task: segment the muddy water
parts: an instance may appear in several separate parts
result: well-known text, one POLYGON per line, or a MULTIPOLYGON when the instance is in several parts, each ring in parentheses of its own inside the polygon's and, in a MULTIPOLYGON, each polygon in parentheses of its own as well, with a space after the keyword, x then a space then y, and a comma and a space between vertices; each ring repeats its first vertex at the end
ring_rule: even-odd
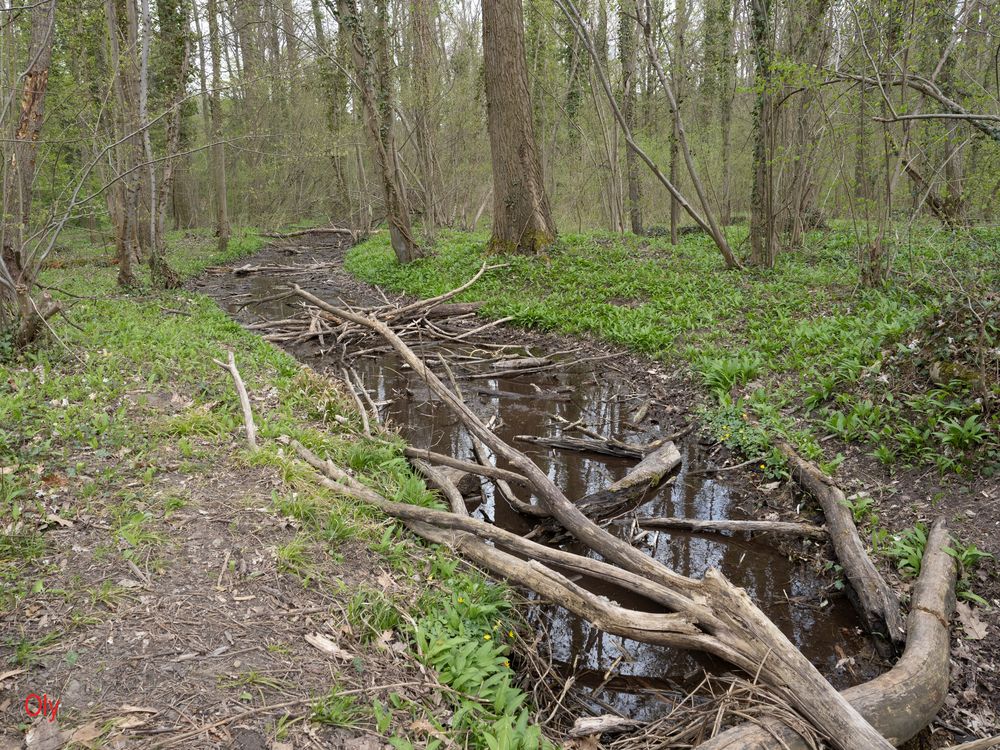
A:
MULTIPOLYGON (((633 442, 646 442, 673 428, 648 419, 639 430, 627 424, 628 417, 646 396, 599 362, 575 362, 557 372, 499 378, 466 379, 483 368, 456 371, 467 401, 484 419, 497 415, 497 435, 525 450, 572 500, 601 490, 626 473, 636 462, 594 454, 543 448, 514 441, 516 435, 556 436, 560 430, 555 415, 569 422, 581 421, 600 433, 633 442)), ((680 573, 698 578, 713 566, 744 588, 792 641, 840 688, 871 675, 839 672, 836 662, 871 651, 859 632, 859 621, 845 598, 833 598, 823 607, 826 584, 765 540, 750 540, 744 535, 708 535, 658 531, 633 543, 680 573)), ((611 708, 634 718, 651 718, 662 712, 662 692, 691 688, 705 668, 726 668, 708 657, 633 642, 603 633, 559 608, 544 606, 532 613, 549 632, 553 658, 562 671, 574 673, 581 693, 600 708, 611 708)), ((394 353, 374 353, 351 362, 388 423, 398 428, 411 445, 465 458, 472 456, 470 438, 449 410, 439 403, 394 353)), ((683 465, 667 482, 638 500, 624 517, 607 525, 609 531, 623 538, 634 537, 630 516, 673 516, 704 519, 748 519, 760 494, 748 483, 691 473, 708 462, 708 451, 694 436, 680 442, 683 465)), ((286 280, 263 275, 229 276, 203 279, 199 286, 242 322, 291 317, 302 308, 287 302, 251 305, 241 311, 236 307, 248 299, 269 296, 286 280)), ((469 506, 472 515, 520 533, 529 533, 535 524, 512 510, 484 481, 482 496, 469 506)), ((339 290, 337 282, 299 282, 333 303, 371 304, 377 301, 339 290)), ((341 364, 334 355, 323 355, 316 343, 293 348, 294 355, 321 371, 327 369, 339 376, 341 364)), ((581 583, 628 607, 655 611, 656 606, 639 596, 588 580, 581 583)), ((483 355, 473 347, 448 347, 453 354, 483 355)), ((571 544, 567 548, 583 554, 593 554, 571 544)), ((540 356, 546 353, 532 348, 529 355, 540 356)), ((433 348, 421 353, 432 360, 433 348)))

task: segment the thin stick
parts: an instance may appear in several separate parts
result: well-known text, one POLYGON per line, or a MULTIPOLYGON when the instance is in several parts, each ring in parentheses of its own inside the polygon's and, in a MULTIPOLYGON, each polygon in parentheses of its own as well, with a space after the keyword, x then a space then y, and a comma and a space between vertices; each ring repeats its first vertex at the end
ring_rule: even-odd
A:
POLYGON ((234 354, 230 349, 228 353, 228 364, 213 358, 213 362, 230 373, 234 381, 242 410, 247 439, 252 451, 258 450, 256 438, 257 432, 253 417, 248 394, 241 376, 236 366, 234 354))
POLYGON ((342 377, 354 401, 362 419, 363 424, 363 428, 365 435, 371 437, 371 430, 367 410, 355 390, 351 379, 346 369, 342 369, 342 377))

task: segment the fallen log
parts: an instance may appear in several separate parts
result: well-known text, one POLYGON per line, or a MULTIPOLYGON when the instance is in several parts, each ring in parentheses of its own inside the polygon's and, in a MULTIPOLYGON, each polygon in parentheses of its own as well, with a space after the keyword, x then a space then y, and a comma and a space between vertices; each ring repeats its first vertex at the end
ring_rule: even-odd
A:
POLYGON ((642 528, 687 530, 697 532, 729 532, 768 533, 815 538, 825 538, 829 535, 824 527, 810 524, 793 522, 717 520, 663 517, 640 517, 635 519, 638 526, 642 528))
MULTIPOLYGON (((950 541, 945 520, 939 519, 932 526, 923 558, 920 575, 914 589, 907 625, 908 637, 903 655, 891 670, 869 682, 846 689, 842 695, 885 737, 895 746, 900 746, 921 731, 936 715, 948 694, 950 646, 949 621, 955 606, 956 561, 947 552, 950 541)), ((766 720, 761 724, 741 724, 698 746, 700 750, 807 750, 810 746, 793 730, 781 723, 766 720)))
POLYGON ((582 438, 563 435, 556 437, 542 437, 527 435, 517 435, 514 439, 520 442, 526 442, 552 448, 585 452, 591 452, 618 457, 643 459, 644 453, 642 446, 623 443, 611 439, 603 440, 591 438, 582 438))
POLYGON ((640 485, 650 486, 659 483, 663 476, 675 469, 681 462, 681 455, 674 442, 668 442, 647 455, 630 471, 622 478, 610 485, 608 489, 613 492, 640 485))
MULTIPOLYGON (((529 479, 539 503, 581 542, 606 560, 662 586, 676 599, 672 607, 675 617, 658 620, 657 630, 648 633, 659 643, 708 651, 768 683, 779 695, 828 736, 838 750, 888 750, 892 747, 830 684, 769 618, 754 605, 748 595, 712 568, 699 580, 685 577, 604 530, 585 516, 529 457, 497 437, 383 321, 334 307, 296 285, 294 291, 308 302, 340 318, 367 327, 383 336, 430 389, 458 416, 467 430, 529 479)), ((576 594, 574 585, 564 579, 558 581, 566 595, 555 600, 566 607, 576 594)), ((547 596, 554 577, 540 573, 539 592, 547 596)), ((616 622, 611 614, 607 614, 608 622, 616 622)))
POLYGON ((312 234, 331 234, 348 236, 353 237, 358 233, 354 230, 332 226, 330 227, 319 227, 283 233, 261 233, 261 236, 276 239, 285 239, 312 234))
POLYGON ((905 642, 905 627, 901 616, 898 598, 875 567, 862 543, 845 495, 818 467, 800 457, 789 444, 779 441, 775 444, 787 458, 792 475, 821 505, 832 544, 849 586, 847 592, 861 615, 865 628, 875 639, 875 643, 881 654, 887 658, 893 656, 897 648, 905 642))
MULTIPOLYGON (((485 302, 465 302, 463 303, 452 303, 440 304, 425 311, 421 316, 430 319, 434 319, 445 318, 476 313, 484 306, 485 302)), ((413 314, 415 315, 420 312, 417 311, 413 314)))

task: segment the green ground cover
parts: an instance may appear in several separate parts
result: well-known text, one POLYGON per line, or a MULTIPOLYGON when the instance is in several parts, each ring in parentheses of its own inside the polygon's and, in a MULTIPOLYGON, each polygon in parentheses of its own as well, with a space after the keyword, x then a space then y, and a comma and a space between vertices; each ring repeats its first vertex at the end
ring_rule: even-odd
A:
MULTIPOLYGON (((853 237, 847 226, 809 233, 802 249, 781 254, 773 271, 725 272, 708 236, 690 233, 675 247, 666 238, 566 233, 543 258, 485 256, 487 235, 441 231, 428 258, 403 266, 396 263, 384 232, 351 250, 346 268, 364 280, 425 297, 452 289, 470 277, 485 260, 508 265, 490 272, 458 299, 486 301, 486 316, 512 316, 518 325, 573 334, 591 334, 661 360, 688 364, 711 395, 705 417, 718 436, 750 456, 765 455, 769 473, 782 474, 782 459, 768 447, 767 434, 749 424, 748 412, 769 429, 788 435, 804 454, 834 469, 839 458, 824 455, 818 439, 828 433, 861 445, 888 467, 934 465, 943 473, 994 475, 1000 462, 1000 419, 989 403, 1000 394, 995 380, 980 384, 967 371, 985 358, 992 369, 1000 337, 1000 317, 996 297, 1000 284, 1000 232, 974 229, 958 234, 922 228, 896 240, 892 280, 878 290, 861 287, 853 237), (926 373, 938 360, 970 363, 933 380, 926 373), (987 320, 982 327, 970 309, 987 320), (949 335, 935 336, 934 330, 944 328, 949 335)), ((745 229, 730 228, 734 245, 745 241, 745 229)))
MULTIPOLYGON (((156 577, 172 568, 169 519, 193 500, 157 490, 166 451, 180 451, 176 471, 185 475, 278 471, 284 484, 272 498, 273 512, 296 519, 296 535, 277 549, 279 569, 300 579, 305 587, 331 585, 343 560, 337 549, 346 541, 364 545, 390 563, 408 590, 387 595, 376 588, 340 592, 348 623, 360 643, 373 643, 388 630, 396 630, 412 657, 433 668, 443 685, 436 710, 395 695, 387 702, 344 694, 335 683, 327 694, 317 695, 310 715, 314 721, 340 726, 362 726, 393 739, 394 746, 532 748, 543 744, 509 662, 517 618, 510 589, 489 581, 441 550, 427 550, 372 510, 324 490, 298 462, 290 460, 274 439, 285 434, 349 467, 388 498, 422 504, 438 502, 401 456, 399 442, 365 439, 352 403, 327 383, 303 370, 291 357, 238 326, 208 297, 187 291, 119 293, 114 284, 116 268, 106 262, 111 248, 92 246, 84 233, 68 232, 51 260, 42 282, 72 295, 69 321, 55 319, 53 341, 0 363, 0 547, 0 609, 10 623, 48 598, 71 604, 71 614, 45 637, 10 624, 0 632, 0 651, 10 663, 28 668, 58 656, 58 641, 76 629, 95 627, 127 593, 112 583, 67 576, 51 560, 59 551, 46 532, 54 523, 36 492, 57 479, 68 487, 75 500, 56 512, 69 523, 82 516, 108 519, 108 539, 92 551, 96 564, 142 558, 156 577), (210 359, 231 348, 252 394, 267 394, 257 418, 264 446, 255 455, 232 447, 242 425, 233 386, 210 359), (182 406, 150 417, 130 400, 135 393, 172 393, 182 406)), ((264 243, 255 232, 238 231, 226 255, 218 255, 208 234, 173 233, 169 243, 171 264, 185 276, 255 251, 264 243)), ((269 679, 251 675, 225 683, 253 706, 268 699, 254 693, 271 685, 269 679)), ((274 727, 272 740, 286 735, 288 725, 274 727)))

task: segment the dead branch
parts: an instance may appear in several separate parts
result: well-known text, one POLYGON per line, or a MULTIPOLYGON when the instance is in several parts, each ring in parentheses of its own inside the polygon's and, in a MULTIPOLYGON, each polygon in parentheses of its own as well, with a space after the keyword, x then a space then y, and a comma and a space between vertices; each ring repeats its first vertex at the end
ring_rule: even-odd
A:
POLYGON ((241 376, 236 366, 234 354, 230 349, 228 353, 228 363, 224 363, 216 359, 212 360, 216 365, 229 372, 234 382, 241 406, 246 434, 251 451, 255 451, 257 447, 256 437, 257 433, 248 394, 241 376))
POLYGON ((663 477, 681 464, 681 455, 674 442, 668 442, 647 455, 630 471, 622 478, 610 485, 608 489, 613 492, 640 485, 652 486, 660 482, 663 477))
POLYGON ((558 449, 591 452, 618 457, 633 458, 643 458, 644 452, 641 446, 623 443, 609 439, 582 438, 563 435, 556 437, 543 437, 528 435, 517 435, 514 439, 520 442, 525 442, 558 449))
MULTIPOLYGON (((683 576, 604 530, 587 518, 528 456, 499 439, 383 321, 336 308, 297 286, 293 289, 302 298, 339 319, 365 326, 383 336, 430 389, 458 416, 468 431, 523 474, 530 482, 541 505, 575 537, 606 560, 662 586, 674 599, 671 618, 660 622, 667 630, 647 634, 661 642, 708 651, 763 679, 816 726, 832 737, 834 745, 842 750, 852 750, 859 747, 886 750, 892 746, 838 693, 777 627, 753 604, 748 595, 715 570, 709 570, 701 581, 683 576)), ((565 591, 566 601, 578 607, 580 594, 573 586, 537 571, 531 579, 547 597, 558 583, 559 596, 565 591)), ((618 625, 613 613, 599 610, 600 622, 610 628, 618 625)), ((466 547, 476 550, 473 539, 466 547)))
POLYGON ((817 538, 826 538, 828 534, 824 527, 803 523, 768 521, 742 521, 657 517, 639 517, 634 520, 642 528, 687 530, 697 532, 733 532, 766 533, 817 538))
POLYGON ((818 467, 800 457, 789 444, 779 441, 776 445, 788 460, 792 475, 822 506, 833 547, 850 587, 849 594, 859 610, 866 628, 876 639, 876 645, 890 657, 894 649, 905 641, 905 628, 900 612, 898 598, 872 563, 860 539, 850 508, 843 491, 831 482, 818 467))
POLYGON ((460 515, 469 515, 464 498, 458 488, 444 472, 436 469, 430 464, 420 459, 411 459, 411 462, 430 484, 440 490, 448 500, 453 513, 460 515))
MULTIPOLYGON (((955 606, 954 590, 957 572, 955 560, 946 551, 951 544, 944 519, 938 519, 931 528, 922 563, 920 576, 914 589, 907 625, 908 637, 903 655, 891 670, 869 682, 846 689, 842 694, 867 720, 896 746, 901 745, 921 731, 936 715, 948 693, 950 648, 949 622, 955 606)), ((763 725, 741 724, 698 746, 701 750, 808 750, 809 746, 797 733, 780 723, 766 720, 763 725)))
POLYGON ((423 449, 407 446, 404 450, 404 455, 409 458, 422 459, 429 462, 458 469, 492 479, 499 479, 519 484, 526 487, 530 485, 524 476, 508 470, 496 467, 491 464, 482 464, 472 462, 423 449))

